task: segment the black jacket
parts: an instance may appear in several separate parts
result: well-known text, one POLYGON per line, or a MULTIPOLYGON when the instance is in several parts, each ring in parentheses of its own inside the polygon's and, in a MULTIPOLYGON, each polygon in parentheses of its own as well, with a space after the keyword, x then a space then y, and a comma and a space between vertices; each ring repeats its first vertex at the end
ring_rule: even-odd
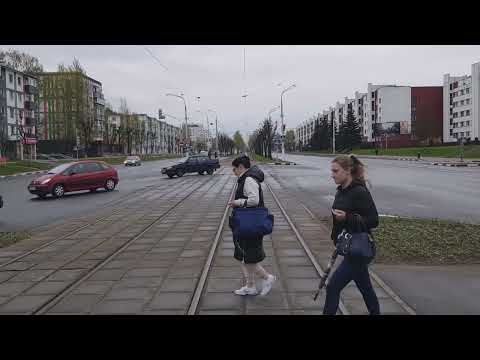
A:
POLYGON ((375 204, 369 191, 365 185, 354 181, 349 186, 344 189, 339 185, 332 208, 345 211, 347 213, 345 221, 341 222, 336 221, 335 216, 333 216, 333 226, 331 235, 331 239, 335 242, 337 241, 337 237, 341 232, 343 228, 350 232, 367 232, 371 233, 370 229, 378 227, 379 222, 378 213, 375 204), (356 216, 354 214, 360 215, 360 219, 356 216))
POLYGON ((249 169, 238 179, 237 184, 237 189, 235 195, 235 200, 242 199, 246 199, 246 198, 243 192, 244 190, 245 181, 247 177, 251 177, 256 180, 259 185, 259 202, 258 207, 264 207, 263 193, 262 188, 260 184, 264 181, 264 172, 255 165, 249 169))
MULTIPOLYGON (((244 238, 234 239, 235 248, 234 251, 234 258, 240 261, 242 261, 248 264, 261 262, 265 257, 265 252, 263 246, 263 236, 255 238, 244 238)), ((236 200, 245 198, 243 192, 243 188, 246 177, 252 177, 260 184, 259 193, 259 207, 264 207, 263 192, 260 183, 264 182, 264 173, 257 166, 253 166, 238 179, 237 190, 235 197, 236 200)))

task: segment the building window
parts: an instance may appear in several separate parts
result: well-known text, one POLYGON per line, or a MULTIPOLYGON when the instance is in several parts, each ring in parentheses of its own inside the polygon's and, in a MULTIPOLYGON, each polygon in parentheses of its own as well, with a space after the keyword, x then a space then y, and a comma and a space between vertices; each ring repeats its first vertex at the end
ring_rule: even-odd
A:
POLYGON ((470 110, 466 110, 466 111, 465 115, 468 116, 470 115, 470 110))
POLYGON ((471 101, 471 99, 466 99, 466 104, 469 105, 471 101))
POLYGON ((466 124, 466 126, 470 126, 470 121, 467 121, 466 124))
POLYGON ((21 78, 19 77, 17 77, 18 85, 21 86, 21 78))
POLYGON ((12 83, 13 83, 13 74, 9 74, 9 82, 12 83))
POLYGON ((456 113, 453 113, 453 118, 457 118, 458 116, 458 112, 454 112, 456 113))
POLYGON ((14 118, 14 109, 11 107, 9 108, 10 112, 10 118, 14 118))
POLYGON ((462 128, 464 126, 464 122, 461 122, 460 125, 462 128))
POLYGON ((461 111, 460 113, 460 117, 463 117, 465 113, 465 111, 461 111))
POLYGON ((374 98, 375 98, 375 92, 372 92, 371 97, 374 98))
POLYGON ((470 132, 466 132, 466 137, 469 138, 470 136, 470 132))
POLYGON ((464 136, 464 132, 461 132, 460 134, 463 139, 464 136))
POLYGON ((374 115, 372 115, 372 123, 374 120, 374 115))
POLYGON ((465 101, 463 100, 461 100, 460 104, 462 107, 465 103, 465 101))
POLYGON ((465 91, 464 90, 460 90, 460 95, 464 95, 465 91))
POLYGON ((14 93, 13 92, 9 90, 10 99, 13 100, 14 100, 14 93))
POLYGON ((469 94, 470 92, 470 88, 466 88, 466 94, 469 94))

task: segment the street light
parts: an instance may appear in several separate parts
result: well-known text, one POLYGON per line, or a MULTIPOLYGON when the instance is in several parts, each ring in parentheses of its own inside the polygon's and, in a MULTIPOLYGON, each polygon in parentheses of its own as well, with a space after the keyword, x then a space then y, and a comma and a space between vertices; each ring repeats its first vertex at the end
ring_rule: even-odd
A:
POLYGON ((188 131, 187 112, 187 108, 185 99, 183 96, 183 94, 179 95, 168 93, 167 92, 166 96, 171 96, 179 98, 183 100, 185 109, 185 143, 187 143, 187 138, 190 145, 190 141, 188 131))
POLYGON ((277 107, 273 108, 268 112, 267 117, 268 118, 270 118, 270 115, 277 110, 280 109, 280 106, 275 106, 277 107))
POLYGON ((211 109, 206 110, 214 113, 215 113, 216 117, 215 121, 216 131, 216 149, 217 153, 219 151, 218 146, 218 114, 215 110, 211 109))
POLYGON ((290 86, 282 91, 281 96, 281 106, 280 104, 281 110, 281 126, 282 126, 281 130, 282 136, 281 134, 282 146, 282 157, 285 162, 285 157, 284 138, 284 132, 285 128, 284 123, 283 102, 283 95, 288 91, 296 87, 296 84, 294 84, 290 86))

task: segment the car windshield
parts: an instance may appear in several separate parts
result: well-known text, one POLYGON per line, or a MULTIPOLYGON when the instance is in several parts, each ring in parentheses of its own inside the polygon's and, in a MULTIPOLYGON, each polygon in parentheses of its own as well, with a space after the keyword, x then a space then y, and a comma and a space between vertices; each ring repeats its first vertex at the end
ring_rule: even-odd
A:
POLYGON ((64 171, 74 164, 75 163, 66 163, 68 164, 63 164, 49 170, 48 173, 49 174, 58 174, 64 171))
POLYGON ((179 158, 178 163, 182 163, 187 161, 188 159, 188 157, 184 157, 180 159, 179 158))

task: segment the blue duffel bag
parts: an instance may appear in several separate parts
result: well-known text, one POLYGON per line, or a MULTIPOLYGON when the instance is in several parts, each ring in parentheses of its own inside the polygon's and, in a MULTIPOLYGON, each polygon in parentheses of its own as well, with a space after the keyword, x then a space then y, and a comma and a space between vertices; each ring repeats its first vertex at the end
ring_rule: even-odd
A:
POLYGON ((264 207, 257 207, 253 208, 235 208, 232 212, 232 226, 234 234, 240 238, 256 237, 268 235, 272 233, 274 224, 274 216, 268 212, 268 209, 264 207))

